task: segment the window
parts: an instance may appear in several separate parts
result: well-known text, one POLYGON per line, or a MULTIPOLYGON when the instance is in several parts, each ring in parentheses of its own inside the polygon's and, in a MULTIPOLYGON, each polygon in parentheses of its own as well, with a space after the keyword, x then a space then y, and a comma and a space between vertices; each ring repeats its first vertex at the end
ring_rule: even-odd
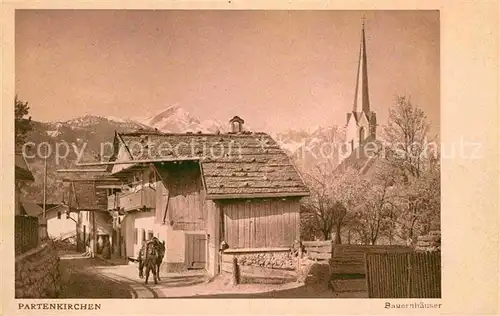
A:
POLYGON ((57 212, 57 218, 60 219, 61 219, 61 212, 57 212))
POLYGON ((242 131, 241 124, 240 122, 236 121, 235 120, 232 124, 232 131, 235 132, 240 132, 242 131))
POLYGON ((138 230, 136 227, 134 230, 134 244, 138 244, 138 230))
POLYGON ((154 234, 152 230, 149 230, 148 233, 148 240, 152 239, 154 236, 154 234))
POLYGON ((146 241, 146 233, 145 229, 142 229, 142 242, 146 241))
POLYGON ((361 127, 359 131, 359 140, 360 146, 364 140, 365 136, 365 132, 364 127, 361 127))

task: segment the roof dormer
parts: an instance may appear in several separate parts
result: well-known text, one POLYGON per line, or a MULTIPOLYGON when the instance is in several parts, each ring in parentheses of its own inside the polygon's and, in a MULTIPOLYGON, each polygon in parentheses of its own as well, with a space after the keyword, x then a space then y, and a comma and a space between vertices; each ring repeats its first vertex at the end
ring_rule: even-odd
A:
POLYGON ((231 132, 234 133, 239 133, 243 132, 243 128, 244 120, 238 116, 234 116, 229 122, 231 126, 231 132))

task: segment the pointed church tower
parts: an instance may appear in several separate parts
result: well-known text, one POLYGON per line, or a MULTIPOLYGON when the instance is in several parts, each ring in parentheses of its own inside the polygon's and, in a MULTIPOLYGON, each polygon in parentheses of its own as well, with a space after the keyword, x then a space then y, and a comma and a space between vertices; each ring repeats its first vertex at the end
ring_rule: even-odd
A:
POLYGON ((376 114, 370 110, 368 79, 367 57, 366 50, 365 27, 364 19, 363 17, 360 49, 354 99, 353 108, 352 112, 347 113, 347 121, 346 134, 347 140, 350 144, 352 150, 367 140, 374 140, 376 137, 376 114))

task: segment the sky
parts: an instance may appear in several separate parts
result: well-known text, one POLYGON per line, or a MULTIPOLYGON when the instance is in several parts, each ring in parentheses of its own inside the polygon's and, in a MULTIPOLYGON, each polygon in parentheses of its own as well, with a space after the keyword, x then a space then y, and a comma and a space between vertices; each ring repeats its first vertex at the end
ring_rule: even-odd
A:
POLYGON ((439 11, 288 11, 116 10, 17 10, 15 26, 16 92, 21 100, 29 102, 32 119, 40 121, 62 121, 88 114, 126 118, 141 117, 176 104, 201 119, 217 119, 225 123, 235 115, 242 117, 253 129, 273 132, 291 129, 312 129, 318 126, 343 126, 353 103, 363 14, 365 23, 371 111, 376 111, 379 125, 387 123, 389 109, 398 95, 410 96, 413 103, 424 110, 431 124, 433 134, 439 134, 440 106, 439 39, 439 11))

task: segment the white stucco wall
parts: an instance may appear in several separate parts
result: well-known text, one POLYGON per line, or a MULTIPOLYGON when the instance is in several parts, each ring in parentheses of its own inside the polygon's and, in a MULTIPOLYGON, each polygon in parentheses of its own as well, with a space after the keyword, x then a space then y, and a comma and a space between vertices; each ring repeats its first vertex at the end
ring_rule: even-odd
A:
POLYGON ((351 117, 346 128, 346 142, 350 145, 351 140, 354 140, 354 147, 355 149, 358 145, 357 142, 357 126, 355 118, 352 115, 351 117))
POLYGON ((156 235, 154 229, 154 212, 129 212, 124 218, 122 222, 122 235, 124 235, 125 244, 126 252, 126 256, 131 257, 136 257, 138 254, 142 244, 142 229, 146 230, 146 239, 148 230, 153 230, 154 235, 156 235), (135 229, 137 229, 138 237, 137 243, 135 243, 135 229))
POLYGON ((67 218, 63 208, 58 208, 47 213, 47 229, 49 237, 54 238, 66 238, 76 234, 76 228, 78 217, 77 213, 70 213, 70 218, 67 218), (59 220, 57 216, 58 212, 62 213, 59 220))
POLYGON ((166 252, 164 262, 177 263, 184 263, 185 259, 185 242, 186 238, 185 236, 185 232, 180 230, 173 230, 171 226, 167 226, 166 252))

